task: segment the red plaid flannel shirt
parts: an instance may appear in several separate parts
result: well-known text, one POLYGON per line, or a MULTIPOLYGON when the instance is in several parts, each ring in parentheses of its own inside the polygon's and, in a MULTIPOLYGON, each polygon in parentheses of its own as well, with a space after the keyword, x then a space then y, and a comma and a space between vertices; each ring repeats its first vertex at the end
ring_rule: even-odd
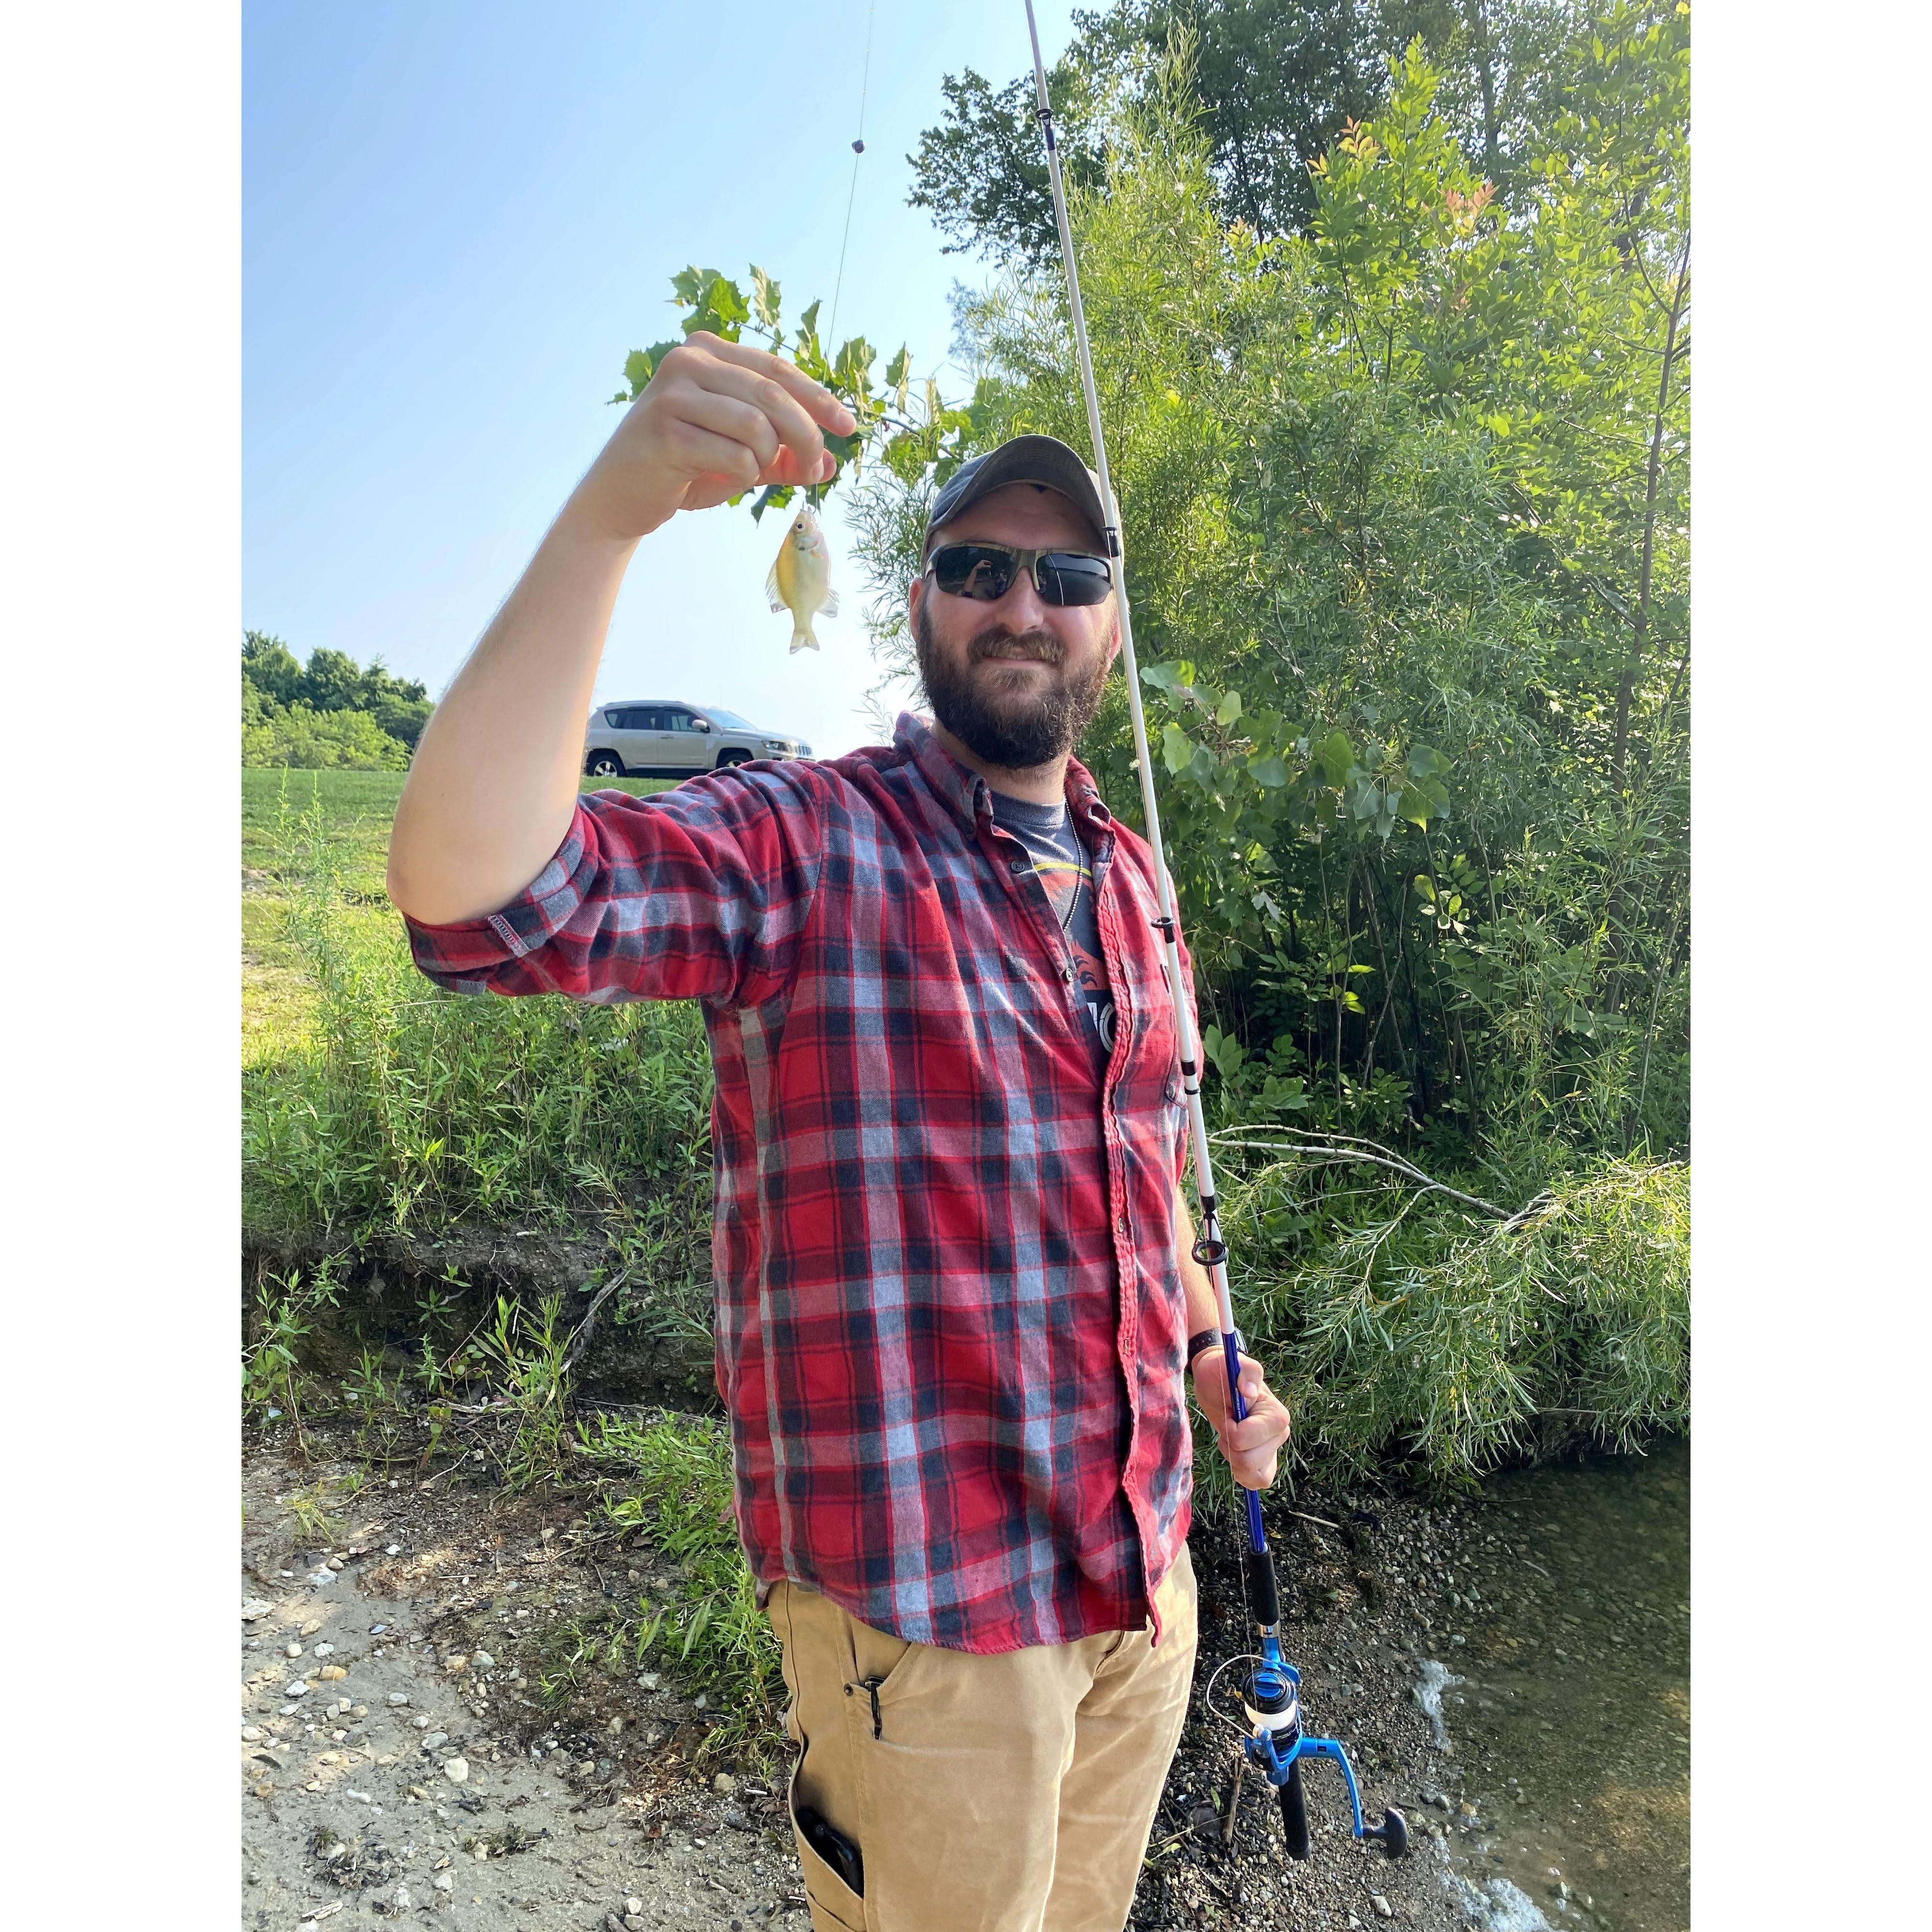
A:
POLYGON ((987 784, 946 754, 922 721, 903 716, 892 744, 826 762, 754 763, 699 777, 648 800, 610 791, 584 797, 554 860, 514 904, 476 922, 410 929, 417 963, 446 987, 588 999, 694 998, 702 1002, 715 1065, 716 1373, 734 1439, 736 1522, 760 1592, 782 1575, 818 1591, 867 1624, 915 1641, 987 1653, 1143 1625, 1190 1526, 1192 1444, 1184 1391, 1187 1312, 1177 1267, 1174 1198, 1186 1150, 1174 1028, 1160 955, 1152 862, 1144 842, 1110 818, 1084 770, 1070 766, 1066 796, 1091 854, 1100 931, 1118 1012, 1112 1058, 1098 1072, 1058 925, 1020 843, 994 824, 987 784))

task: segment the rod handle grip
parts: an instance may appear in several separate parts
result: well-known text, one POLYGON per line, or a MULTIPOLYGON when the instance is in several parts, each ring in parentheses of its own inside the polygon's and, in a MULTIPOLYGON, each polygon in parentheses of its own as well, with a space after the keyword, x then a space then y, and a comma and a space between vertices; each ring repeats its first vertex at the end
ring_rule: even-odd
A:
POLYGON ((1271 1628, 1280 1622, 1280 1610, 1275 1574, 1270 1550, 1250 1547, 1244 1554, 1247 1598, 1251 1616, 1256 1624, 1271 1628))
POLYGON ((1310 1850, 1310 1836, 1298 1756, 1291 1764, 1287 1778, 1280 1788, 1280 1800, 1286 1840, 1286 1850, 1290 1858, 1299 1861, 1308 1858, 1310 1850))

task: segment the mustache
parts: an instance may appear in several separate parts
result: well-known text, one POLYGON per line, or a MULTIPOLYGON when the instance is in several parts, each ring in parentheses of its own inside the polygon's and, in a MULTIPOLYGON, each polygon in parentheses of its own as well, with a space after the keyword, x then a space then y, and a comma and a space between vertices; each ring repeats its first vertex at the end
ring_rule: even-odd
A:
POLYGON ((1064 664, 1066 653, 1063 643, 1047 630, 1038 629, 1016 633, 1002 628, 988 628, 974 636, 968 646, 968 660, 974 663, 1022 657, 1034 659, 1056 668, 1064 664))

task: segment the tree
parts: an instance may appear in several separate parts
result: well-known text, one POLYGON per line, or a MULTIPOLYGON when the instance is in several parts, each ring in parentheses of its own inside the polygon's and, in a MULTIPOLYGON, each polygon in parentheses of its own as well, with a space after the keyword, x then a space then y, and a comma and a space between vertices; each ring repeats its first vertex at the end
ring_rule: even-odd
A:
MULTIPOLYGON (((1120 113, 1145 104, 1154 74, 1178 37, 1191 44, 1200 136, 1206 145, 1216 202, 1225 222, 1239 219, 1264 238, 1307 232, 1317 200, 1310 170, 1351 122, 1372 117, 1386 101, 1390 63, 1418 39, 1438 77, 1438 110, 1471 158, 1500 190, 1513 180, 1517 154, 1556 112, 1552 75, 1583 10, 1567 0, 1119 0, 1109 9, 1076 11, 1074 40, 1048 75, 1064 175, 1082 192, 1100 184, 1107 134, 1120 113)), ((929 209, 950 252, 976 251, 994 262, 1036 268, 1050 260, 1058 244, 1030 73, 998 88, 970 69, 942 80, 943 118, 920 136, 909 204, 929 209)))
POLYGON ((431 709, 422 682, 398 678, 376 658, 364 669, 346 652, 320 646, 303 668, 282 640, 253 631, 244 633, 242 658, 245 763, 352 764, 369 769, 398 769, 416 744, 431 709), (321 722, 333 716, 342 721, 334 725, 321 722))
POLYGON ((346 652, 320 646, 310 656, 302 681, 301 698, 319 712, 359 708, 364 688, 364 674, 361 666, 346 652))
POLYGON ((252 630, 244 632, 242 653, 244 682, 276 704, 286 704, 299 694, 303 672, 299 662, 281 639, 252 630))
MULTIPOLYGON (((1316 202, 1306 235, 1270 239, 1227 214, 1221 172, 1185 58, 1163 64, 1110 132, 1105 188, 1073 196, 1073 214, 1112 469, 1128 525, 1127 567, 1174 868, 1198 962, 1223 1120, 1303 1117, 1357 1132, 1409 1135, 1536 1171, 1549 1150, 1681 1145, 1685 1130, 1688 215, 1684 188, 1688 13, 1675 5, 1618 4, 1549 55, 1544 95, 1562 107, 1524 132, 1510 120, 1528 85, 1492 49, 1484 144, 1514 154, 1514 206, 1472 158, 1460 110, 1418 44, 1390 69, 1383 109, 1343 131, 1311 176, 1316 202)), ((982 378, 970 446, 1030 430, 1087 441, 1057 262, 963 299, 961 333, 982 378)), ((864 560, 885 613, 904 596, 923 473, 887 466, 860 490, 864 560)), ((1136 785, 1118 712, 1089 741, 1108 796, 1130 817, 1136 785)), ((892 615, 879 628, 898 668, 907 656, 892 615)))

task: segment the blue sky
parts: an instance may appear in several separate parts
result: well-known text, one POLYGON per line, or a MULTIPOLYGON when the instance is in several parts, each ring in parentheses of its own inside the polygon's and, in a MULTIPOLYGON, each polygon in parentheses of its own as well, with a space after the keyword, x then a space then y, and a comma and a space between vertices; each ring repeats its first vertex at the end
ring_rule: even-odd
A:
MULTIPOLYGON (((742 278, 754 260, 780 278, 788 319, 819 295, 829 322, 858 128, 868 12, 865 0, 802 7, 752 0, 724 9, 664 5, 249 5, 244 16, 244 610, 246 625, 281 635, 301 656, 321 644, 371 657, 441 690, 513 581, 553 514, 614 427, 624 354, 676 331, 668 278, 692 262, 742 278)), ((641 545, 616 610, 598 694, 669 694, 728 706, 835 754, 872 736, 856 709, 876 676, 862 619, 865 598, 836 517, 829 529, 844 614, 820 623, 823 652, 788 656, 788 620, 769 614, 760 592, 783 524, 726 508, 678 518, 641 545)), ((1024 6, 878 8, 838 334, 863 332, 885 358, 907 341, 918 374, 946 372, 949 286, 986 273, 973 259, 944 254, 927 214, 905 205, 918 132, 940 118, 941 75, 970 66, 1001 84, 1030 62, 1024 6)), ((1036 9, 1049 62, 1069 37, 1068 6, 1052 0, 1036 9)))

